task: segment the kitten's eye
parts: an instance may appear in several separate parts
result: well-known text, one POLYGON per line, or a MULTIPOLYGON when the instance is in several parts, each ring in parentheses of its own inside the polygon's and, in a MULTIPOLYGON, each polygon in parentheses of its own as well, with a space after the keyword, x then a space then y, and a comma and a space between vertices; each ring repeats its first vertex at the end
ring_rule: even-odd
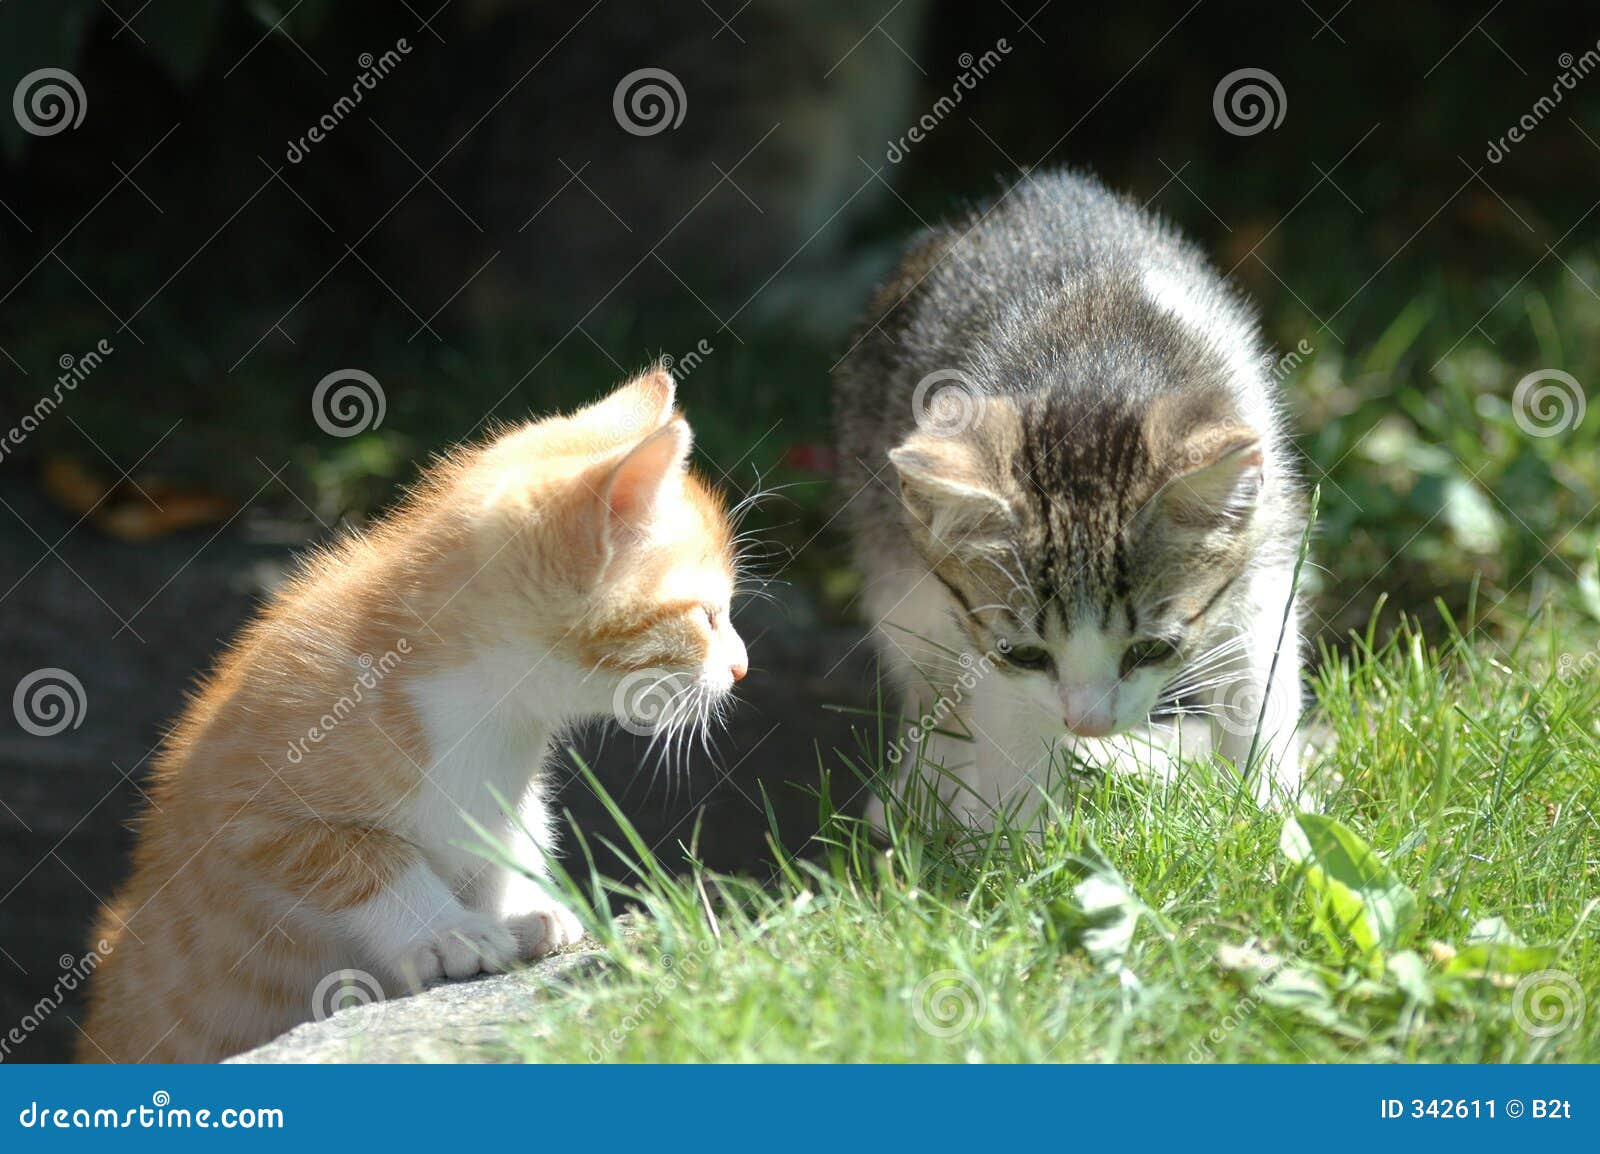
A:
POLYGON ((714 630, 718 627, 718 612, 713 606, 702 606, 702 610, 707 620, 708 625, 714 630))
POLYGON ((1016 644, 1007 642, 1002 639, 997 647, 1002 657, 1008 664, 1022 669, 1039 670, 1048 668, 1051 663, 1050 653, 1043 647, 1031 644, 1016 644))
POLYGON ((1178 652, 1174 645, 1166 641, 1153 639, 1139 642, 1129 646, 1124 655, 1121 665, 1121 676, 1125 677, 1134 670, 1146 666, 1164 663, 1176 657, 1178 652))

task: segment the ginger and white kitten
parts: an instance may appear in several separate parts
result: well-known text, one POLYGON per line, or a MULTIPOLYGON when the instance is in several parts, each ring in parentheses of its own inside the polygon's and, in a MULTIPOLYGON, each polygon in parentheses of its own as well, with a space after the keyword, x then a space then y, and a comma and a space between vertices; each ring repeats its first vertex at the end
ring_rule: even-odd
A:
POLYGON ((1299 791, 1300 635, 1291 581, 1306 515, 1253 312, 1194 248, 1167 225, 1088 178, 1060 172, 1032 175, 985 212, 920 238, 876 297, 836 380, 845 506, 866 582, 864 599, 907 716, 923 729, 966 731, 971 741, 934 734, 927 758, 954 774, 941 791, 965 815, 983 822, 996 806, 1027 805, 1063 751, 1106 765, 1171 769, 1171 732, 1158 721, 1184 709, 1209 718, 1213 751, 1242 771, 1249 765, 1257 798, 1291 798, 1299 791))
POLYGON ((558 736, 578 723, 626 711, 629 686, 674 685, 665 725, 699 718, 747 672, 746 650, 728 619, 735 579, 732 537, 719 499, 687 469, 691 430, 674 408, 673 379, 657 370, 577 413, 536 421, 440 461, 393 514, 308 560, 219 661, 159 752, 127 884, 102 912, 95 933, 113 946, 92 981, 81 1058, 120 1061, 213 1061, 252 1047, 313 1016, 340 970, 362 971, 396 994, 434 977, 462 978, 548 953, 582 936, 578 922, 521 871, 489 862, 471 820, 490 830, 528 872, 542 874, 554 841, 540 773, 558 736), (494 793, 521 804, 518 815, 504 813, 494 793))

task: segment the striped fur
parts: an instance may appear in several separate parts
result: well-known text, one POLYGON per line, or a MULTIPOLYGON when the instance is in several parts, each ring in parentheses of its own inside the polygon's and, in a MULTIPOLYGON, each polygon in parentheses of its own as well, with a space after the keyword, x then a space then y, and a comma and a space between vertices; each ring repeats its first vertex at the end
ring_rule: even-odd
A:
POLYGON ((1023 804, 1065 751, 1107 763, 1151 756, 1152 717, 1179 702, 1211 719, 1215 752, 1241 769, 1255 746, 1271 771, 1256 775, 1259 796, 1298 790, 1298 614, 1289 586, 1305 515, 1278 400, 1262 368, 1264 349, 1250 308, 1172 228, 1084 176, 1036 173, 980 213, 921 237, 871 303, 858 337, 835 375, 844 504, 884 662, 912 719, 952 704, 972 742, 934 737, 931 755, 962 783, 944 790, 980 822, 994 806, 1023 804), (985 652, 997 670, 971 689, 957 683, 985 652), (1273 705, 1258 741, 1249 704, 1270 698, 1273 705))

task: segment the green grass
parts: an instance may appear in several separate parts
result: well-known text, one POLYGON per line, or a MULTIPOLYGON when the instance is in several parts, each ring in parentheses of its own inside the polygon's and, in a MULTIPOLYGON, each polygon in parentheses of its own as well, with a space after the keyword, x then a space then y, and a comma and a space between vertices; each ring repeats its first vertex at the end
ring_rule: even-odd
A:
MULTIPOLYGON (((941 819, 926 796, 904 798, 886 846, 832 807, 855 789, 885 736, 862 734, 861 748, 822 754, 836 769, 819 804, 829 816, 815 846, 778 848, 771 879, 667 874, 639 842, 621 847, 636 867, 632 886, 610 888, 640 910, 641 933, 622 934, 607 913, 589 918, 616 958, 612 970, 551 997, 520 1055, 530 1061, 1600 1061, 1600 825, 1592 808, 1600 785, 1600 650, 1549 612, 1503 643, 1481 626, 1467 639, 1448 618, 1438 647, 1408 623, 1379 648, 1357 636, 1347 654, 1327 653, 1314 685, 1318 818, 1258 811, 1224 774, 1202 765, 1172 785, 1123 776, 1093 780, 1041 830, 981 834, 941 819), (1573 989, 1588 991, 1588 1009, 1548 1035, 1573 989)), ((568 897, 606 908, 599 888, 568 897)))
MULTIPOLYGON (((587 893, 593 928, 616 958, 609 974, 551 997, 522 1047, 527 1060, 1600 1061, 1600 721, 1600 522, 1600 411, 1546 436, 1529 433, 1512 406, 1516 384, 1533 370, 1564 370, 1592 393, 1600 374, 1600 263, 1591 247, 1514 279, 1526 260, 1398 263, 1366 288, 1374 262, 1351 260, 1350 236, 1302 225, 1278 272, 1318 301, 1355 301, 1331 330, 1271 277, 1251 285, 1278 346, 1311 348, 1284 381, 1308 477, 1322 486, 1321 513, 1306 578, 1313 636, 1324 646, 1310 685, 1319 813, 1340 826, 1302 828, 1322 857, 1285 852, 1286 815, 1257 811, 1223 776, 1200 764, 1173 786, 1123 777, 1092 781, 1043 833, 983 836, 952 828, 917 797, 885 848, 839 809, 881 766, 890 722, 868 726, 856 748, 817 750, 828 781, 822 836, 809 845, 773 845, 770 877, 673 876, 636 844, 633 876, 609 894, 587 893), (1587 992, 1583 1018, 1548 1036, 1518 1024, 1568 987, 1587 992), (641 909, 641 932, 622 935, 603 910, 611 896, 641 909), (1529 972, 1567 975, 1526 986, 1529 972)), ((490 406, 506 421, 590 398, 657 353, 683 354, 708 332, 705 316, 641 322, 621 317, 585 341, 518 329, 436 347, 377 330, 359 363, 385 383, 390 407, 383 429, 344 441, 317 433, 306 398, 326 366, 265 345, 230 381, 225 405, 208 392, 221 367, 202 365, 181 405, 106 375, 74 418, 119 460, 133 461, 181 415, 167 468, 248 498, 273 466, 325 521, 378 509, 430 451, 472 434, 490 406)), ((706 471, 724 485, 791 485, 751 518, 787 580, 830 622, 846 618, 853 589, 827 477, 788 467, 789 448, 828 442, 828 369, 848 340, 807 337, 752 317, 680 386, 706 471)), ((102 325, 91 315, 76 328, 37 326, 13 348, 28 363, 92 344, 102 325)), ((30 441, 30 450, 87 453, 78 428, 55 420, 30 441)), ((298 501, 271 487, 258 500, 300 517, 298 501)))
MULTIPOLYGON (((982 834, 956 826, 923 795, 900 799, 887 846, 842 812, 866 781, 882 782, 883 752, 897 737, 891 718, 864 719, 855 748, 820 750, 822 834, 809 845, 773 845, 771 876, 672 875, 639 843, 620 847, 632 876, 605 889, 570 892, 616 960, 608 973, 549 997, 519 1049, 527 1061, 1600 1061, 1600 604, 1595 507, 1600 501, 1600 423, 1592 413, 1547 436, 1528 431, 1512 409, 1515 384, 1534 369, 1562 369, 1588 385, 1600 378, 1592 259, 1518 287, 1489 282, 1424 288, 1387 321, 1318 345, 1288 379, 1308 476, 1321 484, 1322 505, 1306 577, 1318 654, 1307 685, 1316 817, 1258 811, 1216 767, 1196 763, 1173 784, 1123 776, 1088 780, 1045 828, 982 834), (638 909, 638 932, 621 933, 606 911, 618 904, 638 909)), ((825 439, 814 400, 780 364, 768 407, 782 443, 825 439), (805 410, 785 411, 783 396, 806 395, 805 410)), ((752 367, 729 360, 693 381, 689 405, 709 412, 702 443, 713 456, 748 444, 717 424, 714 399, 752 367)), ((852 590, 843 562, 811 545, 809 567, 784 573, 838 611, 852 590)), ((828 509, 820 494, 797 490, 797 526, 766 530, 780 545, 804 543, 828 509)), ((1286 350, 1314 324, 1269 311, 1269 328, 1286 350)))

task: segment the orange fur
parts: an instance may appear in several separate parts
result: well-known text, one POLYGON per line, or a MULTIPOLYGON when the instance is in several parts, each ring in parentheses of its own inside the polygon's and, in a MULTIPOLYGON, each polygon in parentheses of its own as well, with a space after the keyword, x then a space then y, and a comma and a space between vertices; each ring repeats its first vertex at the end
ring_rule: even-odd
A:
MULTIPOLYGON (((684 468, 689 432, 674 409, 672 379, 659 370, 642 376, 584 411, 529 423, 437 462, 404 501, 379 523, 310 556, 245 629, 194 694, 157 756, 128 881, 99 916, 94 936, 112 947, 92 979, 79 1056, 90 1061, 210 1061, 251 1047, 314 1015, 313 992, 325 975, 346 968, 374 973, 391 994, 418 981, 411 962, 444 966, 466 926, 484 945, 483 969, 505 964, 493 943, 515 942, 515 954, 532 957, 572 936, 570 916, 533 898, 509 916, 491 906, 518 883, 481 858, 468 865, 441 832, 451 804, 484 813, 480 777, 526 791, 525 823, 541 826, 538 771, 552 733, 604 712, 617 673, 647 668, 683 670, 719 696, 744 672, 744 649, 726 619, 734 579, 731 535, 718 497, 684 468), (455 686, 503 675, 511 688, 449 742, 437 735, 454 717, 455 686), (402 908, 439 881, 443 913, 402 908), (550 685, 579 684, 553 715, 550 685)), ((537 874, 549 842, 535 836, 523 867, 537 874)), ((501 831, 512 844, 521 836, 509 815, 501 831)))

